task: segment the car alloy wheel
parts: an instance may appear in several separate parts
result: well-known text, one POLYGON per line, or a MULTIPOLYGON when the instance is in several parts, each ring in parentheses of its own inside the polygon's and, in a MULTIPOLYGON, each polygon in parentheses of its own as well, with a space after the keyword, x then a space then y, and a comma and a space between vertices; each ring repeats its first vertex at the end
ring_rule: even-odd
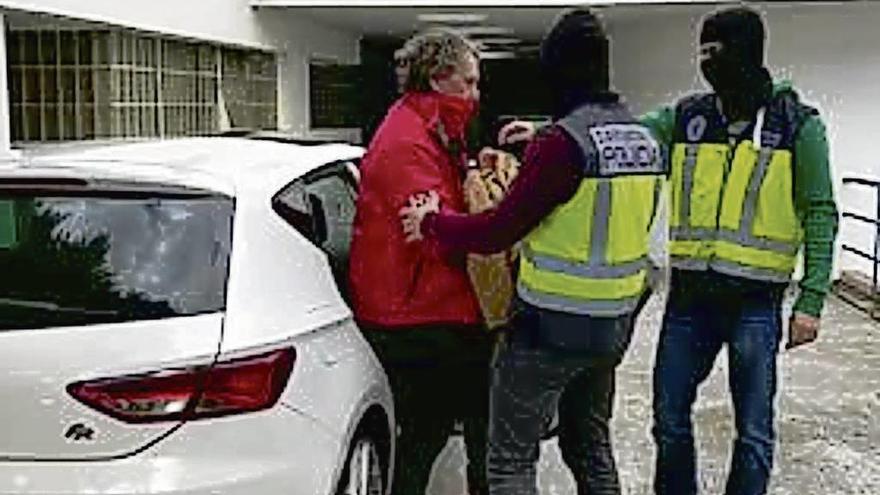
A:
POLYGON ((382 468, 376 443, 370 437, 360 437, 354 444, 349 456, 347 468, 347 479, 343 485, 342 495, 384 495, 382 468))

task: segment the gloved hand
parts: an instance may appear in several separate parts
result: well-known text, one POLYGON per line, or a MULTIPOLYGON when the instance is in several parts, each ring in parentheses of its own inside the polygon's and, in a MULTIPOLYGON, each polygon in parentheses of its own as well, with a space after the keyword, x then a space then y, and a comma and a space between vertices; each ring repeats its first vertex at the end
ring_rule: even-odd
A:
POLYGON ((536 132, 536 127, 534 123, 523 121, 515 121, 507 124, 499 131, 498 138, 498 146, 503 147, 522 142, 527 142, 532 140, 536 132))
POLYGON ((412 242, 423 239, 423 235, 421 225, 425 216, 430 213, 438 213, 440 204, 439 196, 436 191, 431 190, 427 192, 417 193, 411 195, 408 200, 408 205, 399 210, 402 227, 406 242, 412 242))

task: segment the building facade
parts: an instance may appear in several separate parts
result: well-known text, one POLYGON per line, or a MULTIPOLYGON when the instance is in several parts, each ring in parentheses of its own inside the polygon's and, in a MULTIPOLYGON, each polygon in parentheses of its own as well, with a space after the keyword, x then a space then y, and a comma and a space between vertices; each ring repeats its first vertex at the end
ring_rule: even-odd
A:
MULTIPOLYGON (((535 1, 313 0, 0 0, 3 30, 0 43, 0 99, 0 154, 14 146, 75 140, 161 138, 212 133, 229 128, 268 128, 303 137, 339 139, 358 142, 368 138, 395 96, 392 53, 417 25, 421 14, 480 9, 480 16, 536 43, 564 3, 555 0, 535 1)), ((769 29, 769 62, 775 77, 792 79, 807 101, 821 108, 831 144, 833 170, 841 210, 872 216, 877 200, 875 190, 842 185, 843 177, 880 178, 880 164, 873 149, 880 106, 875 82, 880 75, 879 3, 865 2, 753 2, 765 14, 769 29)), ((597 1, 592 4, 616 4, 602 8, 612 36, 613 83, 637 112, 643 112, 704 88, 696 62, 696 29, 702 16, 726 1, 665 4, 660 0, 597 1)), ((537 104, 534 70, 518 68, 503 60, 486 60, 485 71, 482 109, 531 114, 537 104), (529 74, 529 84, 508 84, 525 73, 529 74)), ((841 241, 870 252, 877 227, 849 219, 841 223, 841 241)), ((840 252, 836 267, 871 273, 875 265, 850 253, 840 252)))
POLYGON ((358 141, 358 127, 328 128, 321 125, 334 120, 325 118, 313 125, 309 82, 315 64, 357 64, 359 33, 343 33, 321 25, 298 11, 265 11, 252 7, 248 0, 206 0, 131 2, 96 0, 43 0, 35 1, 0 1, 4 30, 5 78, 0 78, 6 98, 0 99, 0 115, 7 123, 0 134, 0 150, 33 144, 96 139, 149 139, 211 134, 231 128, 274 129, 304 137, 336 138, 358 141))

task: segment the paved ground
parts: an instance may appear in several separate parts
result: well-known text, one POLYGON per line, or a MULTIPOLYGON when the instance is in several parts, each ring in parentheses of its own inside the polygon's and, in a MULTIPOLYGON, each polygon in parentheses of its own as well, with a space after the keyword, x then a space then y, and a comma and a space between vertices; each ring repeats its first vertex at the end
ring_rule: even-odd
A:
MULTIPOLYGON (((865 495, 880 494, 880 325, 834 298, 829 304, 820 341, 810 347, 781 354, 780 365, 783 387, 779 397, 778 429, 780 440, 775 471, 770 491, 772 495, 808 494, 865 495)), ((638 337, 619 371, 619 386, 614 427, 616 451, 624 495, 650 495, 654 447, 649 435, 651 389, 650 374, 660 322, 662 301, 652 300, 639 323, 638 337)), ((702 494, 719 494, 723 491, 733 432, 726 380, 726 360, 722 352, 711 376, 704 386, 695 410, 702 494)), ((460 438, 454 438, 436 462, 428 495, 464 495, 463 448, 460 438)), ((569 473, 562 463, 554 441, 543 445, 539 471, 541 495, 574 494, 574 488, 569 473)))

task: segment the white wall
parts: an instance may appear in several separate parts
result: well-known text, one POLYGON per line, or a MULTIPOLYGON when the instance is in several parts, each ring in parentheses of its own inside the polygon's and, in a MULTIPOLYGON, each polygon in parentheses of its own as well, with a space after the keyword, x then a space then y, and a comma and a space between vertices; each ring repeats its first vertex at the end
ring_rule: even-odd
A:
POLYGON ((359 34, 342 32, 324 26, 294 9, 252 9, 248 0, 0 0, 0 9, 11 9, 49 14, 195 39, 274 51, 278 54, 279 68, 279 128, 304 136, 318 136, 357 140, 359 130, 312 131, 308 127, 308 60, 313 54, 336 59, 341 63, 357 63, 359 34))
POLYGON ((356 129, 320 130, 310 129, 309 118, 309 101, 308 68, 309 58, 316 57, 333 60, 341 64, 359 64, 359 34, 342 32, 321 26, 312 19, 294 9, 261 9, 256 16, 269 34, 273 44, 279 52, 279 128, 284 131, 292 132, 298 135, 353 140, 358 140, 361 132, 356 129))
MULTIPOLYGON (((840 210, 857 210, 870 217, 874 217, 874 194, 868 190, 841 186, 842 177, 857 175, 880 179, 880 102, 880 3, 854 2, 838 5, 780 5, 764 4, 758 7, 765 12, 769 34, 768 63, 775 76, 791 78, 806 102, 819 108, 826 123, 831 145, 831 160, 840 210)), ((613 40, 614 82, 638 113, 662 104, 671 102, 681 95, 703 88, 695 57, 697 36, 701 15, 714 9, 706 6, 645 7, 641 15, 610 23, 613 40)), ((872 228, 847 219, 842 221, 840 240, 869 252, 872 248, 872 228)), ((841 253, 835 270, 857 268, 870 273, 870 264, 847 253, 841 253)))
POLYGON ((249 0, 20 0, 0 0, 0 7, 33 12, 39 12, 141 29, 220 42, 267 48, 271 47, 270 40, 261 28, 249 5, 249 0))

